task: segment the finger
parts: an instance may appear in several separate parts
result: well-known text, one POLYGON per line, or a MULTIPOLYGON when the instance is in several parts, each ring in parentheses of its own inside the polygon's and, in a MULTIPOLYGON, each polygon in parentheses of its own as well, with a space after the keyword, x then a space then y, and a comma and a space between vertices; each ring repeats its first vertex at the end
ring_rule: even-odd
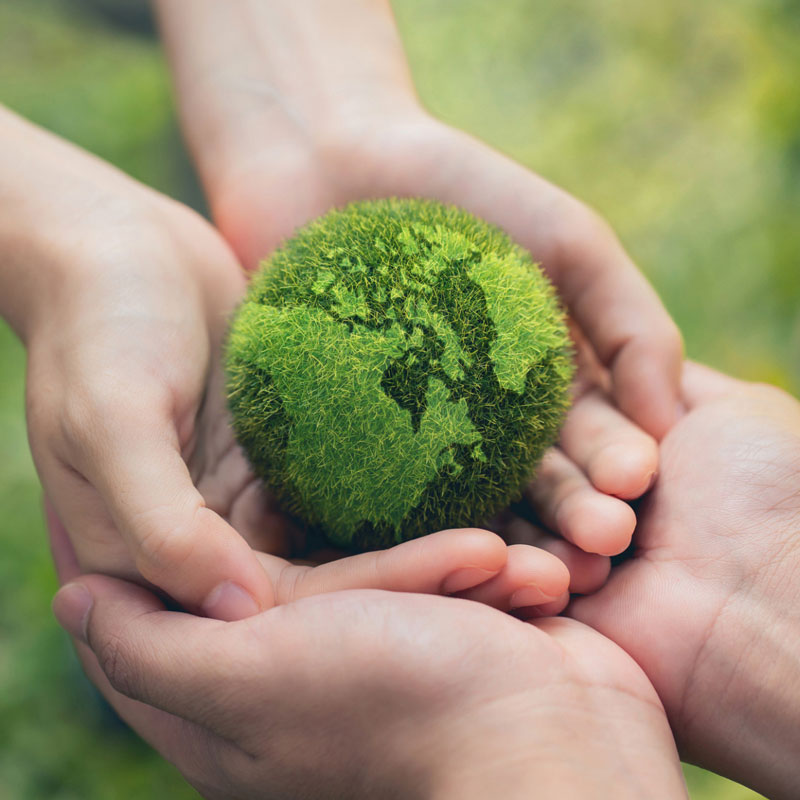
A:
POLYGON ((636 522, 635 514, 628 504, 623 501, 597 491, 578 467, 559 450, 553 447, 545 456, 539 467, 535 480, 524 492, 547 526, 584 551, 608 556, 620 553, 630 544, 636 522))
POLYGON ((570 577, 569 590, 570 594, 587 595, 594 593, 604 586, 609 576, 611 568, 611 561, 609 557, 583 551, 566 541, 550 536, 547 541, 542 543, 541 547, 554 555, 562 561, 569 571, 570 577))
POLYGON ((577 399, 591 389, 599 389, 607 394, 611 393, 612 387, 609 372, 600 362, 592 346, 573 318, 568 318, 568 325, 571 339, 573 344, 576 372, 573 382, 573 396, 577 399))
MULTIPOLYGON (((194 774, 206 762, 196 757, 201 754, 206 760, 211 749, 206 742, 212 736, 208 731, 193 723, 130 698, 114 690, 101 668, 92 650, 82 642, 76 642, 76 651, 87 676, 119 716, 163 757, 180 767, 190 761, 198 766, 193 769, 194 774)), ((215 749, 226 743, 215 740, 215 749)))
POLYGON ((560 446, 566 456, 587 474, 594 487, 603 493, 626 499, 634 499, 642 495, 652 484, 658 465, 658 447, 655 440, 612 406, 607 397, 596 389, 586 393, 575 402, 568 415, 561 432, 560 446))
POLYGON ((550 603, 558 598, 568 589, 570 577, 565 565, 554 555, 538 548, 520 544, 508 546, 508 559, 506 565, 496 576, 472 589, 460 593, 460 597, 489 605, 504 611, 550 603))
MULTIPOLYGON (((87 421, 77 426, 77 430, 93 432, 91 436, 82 436, 73 455, 79 470, 99 492, 115 525, 129 548, 137 568, 145 579, 166 592, 183 606, 218 619, 232 620, 250 616, 273 603, 270 584, 254 552, 241 536, 218 515, 206 507, 203 498, 195 487, 179 450, 173 426, 165 416, 158 414, 158 405, 143 397, 139 400, 122 399, 119 403, 105 403, 102 414, 92 425, 87 421)), ((81 518, 77 515, 72 519, 65 519, 68 529, 79 526, 81 518)))
POLYGON ((516 517, 505 524, 503 532, 504 538, 508 544, 526 544, 541 548, 556 556, 566 567, 569 573, 569 593, 574 594, 591 594, 603 586, 607 580, 611 566, 610 559, 606 556, 585 552, 574 545, 542 529, 521 517, 516 517))
POLYGON ((403 543, 387 550, 364 553, 312 567, 296 565, 266 554, 260 554, 261 562, 274 587, 276 603, 284 604, 312 595, 349 589, 377 589, 406 592, 451 594, 465 590, 493 577, 505 567, 507 558, 507 547, 500 537, 488 531, 477 529, 459 529, 439 532, 403 543))
POLYGON ((684 365, 682 379, 682 389, 683 397, 690 409, 721 397, 742 386, 742 382, 704 365, 695 362, 687 361, 684 365))
POLYGON ((80 568, 66 530, 57 515, 50 501, 45 496, 43 504, 46 525, 48 532, 51 551, 59 583, 63 584, 77 577, 80 573, 80 568))
POLYGON ((569 604, 570 596, 568 592, 564 592, 560 597, 550 602, 536 606, 532 606, 518 609, 513 614, 523 620, 531 620, 544 617, 553 617, 562 613, 569 604))
MULTIPOLYGON (((298 526, 281 510, 271 492, 267 490, 260 480, 254 480, 241 491, 233 502, 227 516, 232 526, 248 543, 255 550, 287 558, 292 551, 292 543, 298 540, 300 533, 298 526)), ((202 484, 199 488, 206 498, 202 484)))
POLYGON ((444 173, 439 198, 463 206, 500 226, 530 251, 550 275, 568 309, 590 341, 603 364, 611 371, 614 396, 621 410, 657 438, 661 438, 676 420, 679 400, 679 381, 683 350, 680 333, 651 286, 629 258, 608 226, 578 201, 541 178, 465 134, 455 133, 457 143, 464 148, 463 167, 456 181, 450 173, 444 173))
MULTIPOLYGON (((93 653, 87 645, 76 639, 76 650, 88 677, 120 716, 160 753, 175 764, 184 758, 188 743, 199 739, 203 734, 191 724, 179 718, 126 697, 112 688, 93 653)), ((44 509, 54 562, 60 583, 64 584, 74 579, 81 573, 66 530, 56 515, 51 503, 45 497, 44 509)), ((77 597, 74 590, 60 594, 58 603, 54 602, 54 611, 65 619, 69 619, 71 626, 83 634, 86 597, 77 588, 77 597)))
POLYGON ((229 680, 234 671, 226 656, 229 650, 224 643, 232 628, 221 622, 181 613, 165 611, 162 603, 151 592, 134 584, 108 577, 89 575, 63 587, 54 597, 53 610, 60 624, 75 638, 91 649, 108 684, 119 694, 189 720, 198 721, 208 714, 215 684, 229 680))

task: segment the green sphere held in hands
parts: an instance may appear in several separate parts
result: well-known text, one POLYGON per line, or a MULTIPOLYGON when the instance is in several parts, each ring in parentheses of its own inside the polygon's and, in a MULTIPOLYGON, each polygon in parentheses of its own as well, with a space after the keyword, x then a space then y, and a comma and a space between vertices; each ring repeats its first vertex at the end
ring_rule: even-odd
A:
POLYGON ((376 549, 442 529, 479 524, 517 498, 547 447, 554 443, 567 407, 573 368, 566 322, 551 284, 523 250, 498 229, 457 208, 423 199, 361 202, 331 212, 301 229, 263 264, 233 322, 227 346, 228 394, 235 432, 259 477, 276 493, 284 508, 322 531, 331 542, 354 550, 376 549))

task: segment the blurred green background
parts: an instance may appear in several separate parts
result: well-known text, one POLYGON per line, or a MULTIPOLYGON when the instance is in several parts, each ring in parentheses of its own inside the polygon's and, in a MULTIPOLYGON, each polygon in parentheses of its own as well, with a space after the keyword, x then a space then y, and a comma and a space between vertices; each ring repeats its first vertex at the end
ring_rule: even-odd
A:
MULTIPOLYGON (((592 204, 610 220, 683 329, 689 354, 742 377, 775 382, 797 393, 800 388, 800 26, 800 6, 791 0, 676 0, 656 4, 625 0, 493 0, 394 0, 420 94, 428 106, 447 121, 466 128, 592 204)), ((39 489, 26 444, 23 411, 24 353, 7 329, 0 325, 0 706, 0 800, 92 800, 196 797, 175 772, 129 733, 99 701, 81 677, 67 641, 53 621, 48 604, 55 588, 39 507, 39 489)), ((109 160, 149 184, 196 205, 202 201, 180 146, 163 59, 154 40, 118 29, 108 20, 64 0, 0 0, 0 102, 109 160)), ((755 794, 699 770, 686 768, 693 800, 742 800, 755 794)))

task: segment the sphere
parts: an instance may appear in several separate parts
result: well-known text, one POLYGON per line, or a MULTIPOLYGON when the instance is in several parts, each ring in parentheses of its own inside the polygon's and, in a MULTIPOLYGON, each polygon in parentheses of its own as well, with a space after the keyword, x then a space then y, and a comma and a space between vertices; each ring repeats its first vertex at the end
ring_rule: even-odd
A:
POLYGON ((477 525, 518 498, 546 448, 554 443, 568 405, 573 359, 565 318, 553 288, 528 253, 497 228, 460 209, 421 199, 389 199, 356 203, 331 212, 300 229, 262 264, 233 320, 226 347, 229 403, 234 430, 257 475, 271 488, 285 509, 338 545, 355 550, 377 549, 442 529, 477 525))

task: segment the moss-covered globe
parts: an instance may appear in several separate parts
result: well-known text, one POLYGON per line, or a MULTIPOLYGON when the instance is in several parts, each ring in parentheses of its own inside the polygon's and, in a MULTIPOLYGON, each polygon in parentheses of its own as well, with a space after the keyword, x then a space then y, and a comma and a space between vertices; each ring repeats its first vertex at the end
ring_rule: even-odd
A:
POLYGON ((228 394, 235 432, 256 471, 288 510, 325 534, 335 544, 359 550, 383 547, 445 528, 478 524, 519 496, 545 449, 555 441, 566 408, 573 369, 567 327, 553 288, 526 251, 512 242, 503 232, 460 209, 425 200, 392 199, 358 203, 331 212, 302 228, 262 265, 232 323, 227 348, 228 394))

